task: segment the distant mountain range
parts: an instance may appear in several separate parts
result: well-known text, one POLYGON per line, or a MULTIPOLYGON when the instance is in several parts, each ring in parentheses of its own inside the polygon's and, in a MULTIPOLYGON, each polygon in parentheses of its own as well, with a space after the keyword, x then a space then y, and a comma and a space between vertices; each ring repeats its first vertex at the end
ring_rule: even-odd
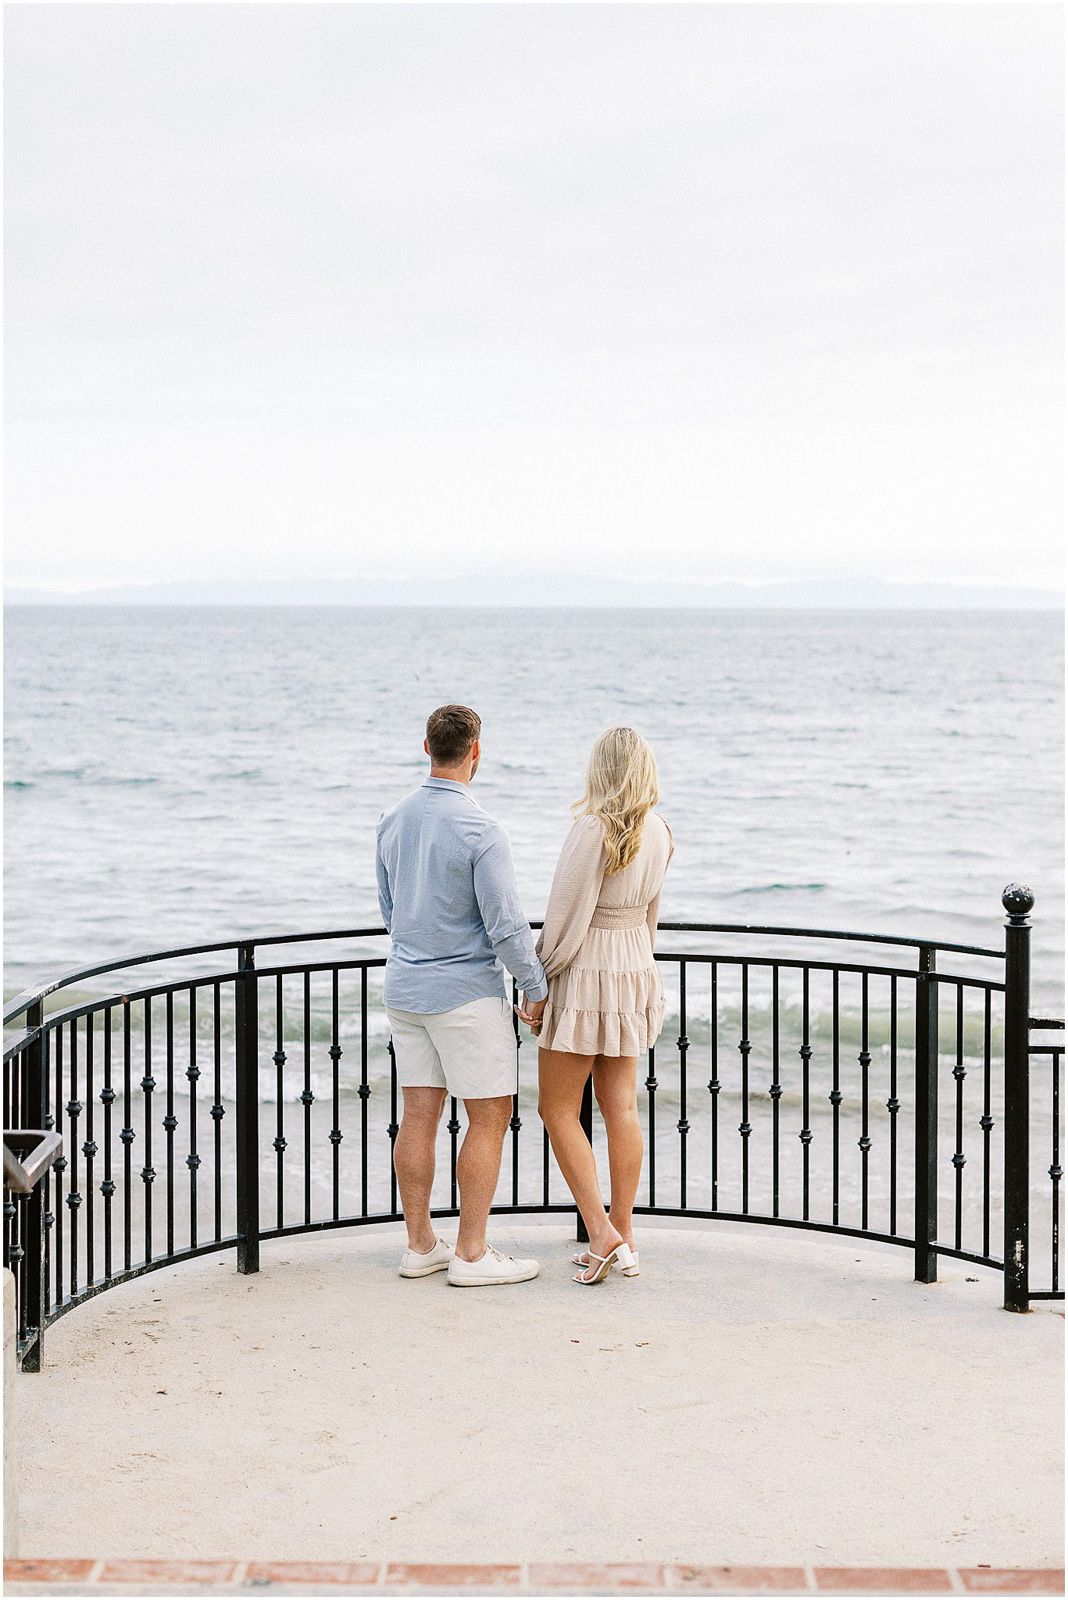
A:
POLYGON ((539 576, 329 580, 260 580, 187 581, 97 589, 64 594, 32 589, 9 589, 4 597, 7 605, 99 606, 480 607, 540 607, 927 610, 997 609, 1002 610, 1062 610, 1064 593, 1034 588, 995 588, 935 583, 909 584, 870 579, 814 580, 762 585, 646 582, 548 573, 539 576))

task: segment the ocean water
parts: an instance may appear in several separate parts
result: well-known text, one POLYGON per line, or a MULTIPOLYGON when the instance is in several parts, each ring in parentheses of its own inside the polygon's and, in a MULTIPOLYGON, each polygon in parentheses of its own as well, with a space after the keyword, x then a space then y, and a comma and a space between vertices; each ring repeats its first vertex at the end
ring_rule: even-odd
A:
MULTIPOLYGON (((484 755, 475 793, 510 829, 521 890, 532 917, 541 915, 590 742, 607 724, 629 721, 654 744, 676 850, 662 902, 663 919, 842 928, 1000 946, 1002 886, 1015 877, 1035 889, 1035 1010, 1061 1014, 1061 627, 1053 615, 525 611, 24 609, 9 613, 7 637, 7 990, 98 960, 233 936, 375 926, 374 827, 380 811, 422 778, 424 716, 445 699, 472 702, 484 717, 484 755)), ((777 1189, 784 1214, 800 1215, 807 1181, 815 1216, 829 1217, 837 1184, 845 1223, 908 1230, 911 1213, 914 994, 903 982, 893 1016, 891 979, 813 971, 807 990, 797 970, 748 969, 729 962, 689 969, 684 1027, 678 966, 664 963, 668 1018, 656 1056, 655 1110, 641 1073, 647 1152, 641 1200, 769 1212, 777 1189), (840 1130, 831 1113, 833 1083, 841 1086, 840 1130), (684 1167, 678 1127, 689 1126, 684 1167)), ((263 1214, 276 1223, 300 1221, 307 1181, 312 1216, 390 1209, 392 1092, 379 975, 372 971, 364 1036, 357 974, 340 974, 336 1018, 329 974, 260 984, 261 1144, 287 1152, 261 1164, 263 1214)), ((233 988, 223 985, 216 1019, 209 990, 155 1005, 153 1039, 173 1028, 179 1117, 164 1153, 160 1083, 153 1104, 136 1086, 130 1121, 160 1164, 163 1190, 149 1224, 146 1193, 132 1196, 131 1225, 161 1248, 165 1211, 183 1228, 231 1227, 234 1162, 233 988), (206 1163, 196 1189, 185 1162, 198 1137, 206 1163), (204 1074, 191 1094, 182 1065, 196 1059, 204 1074)), ((957 1014, 949 986, 942 1006, 941 1199, 944 1227, 953 1226, 957 1099, 967 1157, 960 1192, 964 1246, 980 1250, 999 1235, 999 1196, 985 1202, 984 1174, 1001 1172, 1000 1005, 989 1018, 994 1074, 985 1084, 983 994, 969 989, 957 1014), (979 1130, 987 1109, 995 1122, 988 1144, 979 1130)), ((520 1047, 520 1138, 508 1141, 498 1200, 567 1202, 561 1177, 545 1156, 536 1107, 536 1050, 520 1047)), ((87 1038, 58 1065, 94 1112, 106 1028, 115 1059, 147 1060, 149 1006, 133 1005, 95 1023, 95 1069, 87 1038)), ((1048 1256, 1049 1061, 1033 1061, 1033 1246, 1048 1256)), ((662 933, 661 945, 736 953, 743 940, 662 933)), ((106 1225, 98 1177, 80 1163, 99 1229, 106 1225)), ((435 1203, 451 1203, 443 1130, 435 1203)), ((81 994, 127 988, 115 974, 80 983, 81 994)), ((226 955, 196 958, 200 973, 227 968, 226 955)), ((608 1182, 600 1122, 593 1144, 608 1182)), ((76 1168, 79 1131, 67 1128, 76 1168)))
POLYGON ((676 850, 662 905, 662 918, 839 927, 999 944, 1002 885, 1017 878, 1035 889, 1036 1002, 1060 1005, 1062 861, 1062 631, 1058 614, 266 609, 18 608, 7 611, 6 834, 7 992, 98 958, 243 934, 375 924, 374 829, 380 811, 422 778, 424 718, 447 699, 472 703, 484 718, 484 754, 475 794, 510 830, 521 892, 532 916, 541 914, 591 741, 608 724, 630 722, 654 745, 676 850))

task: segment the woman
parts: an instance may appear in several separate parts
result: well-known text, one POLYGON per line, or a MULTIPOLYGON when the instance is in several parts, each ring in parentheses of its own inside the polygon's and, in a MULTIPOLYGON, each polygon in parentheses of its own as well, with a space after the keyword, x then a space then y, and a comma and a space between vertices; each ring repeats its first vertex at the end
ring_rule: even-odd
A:
POLYGON ((538 950, 550 985, 539 1032, 539 1109, 559 1165, 585 1222, 590 1248, 576 1257, 576 1281, 590 1285, 604 1279, 616 1263, 631 1277, 639 1272, 631 1217, 644 1151, 637 1106, 637 1061, 658 1038, 664 1015, 663 985, 653 954, 661 889, 673 847, 669 827, 653 810, 659 798, 655 761, 649 746, 633 729, 624 727, 609 729, 596 741, 587 767, 585 793, 559 859, 538 950), (607 1132, 612 1204, 606 1216, 592 1148, 579 1120, 583 1090, 590 1073, 607 1132))

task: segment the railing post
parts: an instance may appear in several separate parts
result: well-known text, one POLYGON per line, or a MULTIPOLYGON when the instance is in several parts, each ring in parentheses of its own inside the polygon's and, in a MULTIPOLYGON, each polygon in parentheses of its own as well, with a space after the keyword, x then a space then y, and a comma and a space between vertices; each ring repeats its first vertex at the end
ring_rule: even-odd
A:
MULTIPOLYGON (((592 1146, 593 1116, 592 1075, 587 1078, 583 1089, 580 1110, 580 1125, 592 1146)), ((581 1212, 577 1212, 576 1239, 581 1244, 587 1244, 589 1240, 588 1231, 582 1217, 581 1212)))
POLYGON ((1028 887, 1011 883, 1004 891, 1001 901, 1008 915, 1005 930, 1006 971, 1004 1045, 1004 1309, 1020 1313, 1029 1311, 1028 1253, 1029 1197, 1029 1030, 1030 930, 1029 916, 1035 897, 1028 887))
POLYGON ((937 1238, 938 1162, 938 986, 935 974, 936 949, 922 944, 919 951, 919 971, 916 990, 915 1041, 916 1112, 915 1133, 915 1281, 931 1284, 937 1280, 937 1254, 933 1246, 937 1238))
POLYGON ((236 1182, 237 1270, 247 1275, 259 1271, 259 1172, 258 1167, 259 1121, 258 1068, 258 992, 254 961, 254 944, 242 944, 238 950, 239 976, 235 983, 236 1115, 236 1182))
MULTIPOLYGON (((25 1201, 24 1223, 25 1229, 22 1289, 25 1298, 22 1319, 28 1335, 36 1330, 23 1352, 21 1370, 28 1373, 40 1372, 43 1358, 43 1324, 45 1312, 45 1281, 46 1209, 43 1192, 51 1176, 46 1174, 34 1187, 25 1201)), ((48 1110, 48 1088, 43 1060, 43 1041, 39 1035, 26 1051, 26 1096, 23 1108, 23 1120, 26 1125, 47 1129, 50 1122, 48 1110)), ((27 1028, 41 1028, 43 1021, 43 1005, 39 1001, 27 1008, 25 1023, 27 1028)))

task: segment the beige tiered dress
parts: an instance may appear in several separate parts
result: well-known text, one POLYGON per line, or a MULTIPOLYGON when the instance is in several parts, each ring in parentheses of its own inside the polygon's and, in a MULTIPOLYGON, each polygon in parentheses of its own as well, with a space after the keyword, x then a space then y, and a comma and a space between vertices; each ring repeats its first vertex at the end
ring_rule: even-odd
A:
POLYGON ((619 874, 605 875, 604 830, 600 819, 589 815, 575 822, 563 846, 553 882, 545 922, 537 947, 549 983, 539 1047, 578 1054, 627 1057, 640 1055, 656 1041, 662 1027, 665 1003, 660 971, 653 954, 662 884, 673 849, 668 825, 653 811, 645 819, 639 853, 619 874))

